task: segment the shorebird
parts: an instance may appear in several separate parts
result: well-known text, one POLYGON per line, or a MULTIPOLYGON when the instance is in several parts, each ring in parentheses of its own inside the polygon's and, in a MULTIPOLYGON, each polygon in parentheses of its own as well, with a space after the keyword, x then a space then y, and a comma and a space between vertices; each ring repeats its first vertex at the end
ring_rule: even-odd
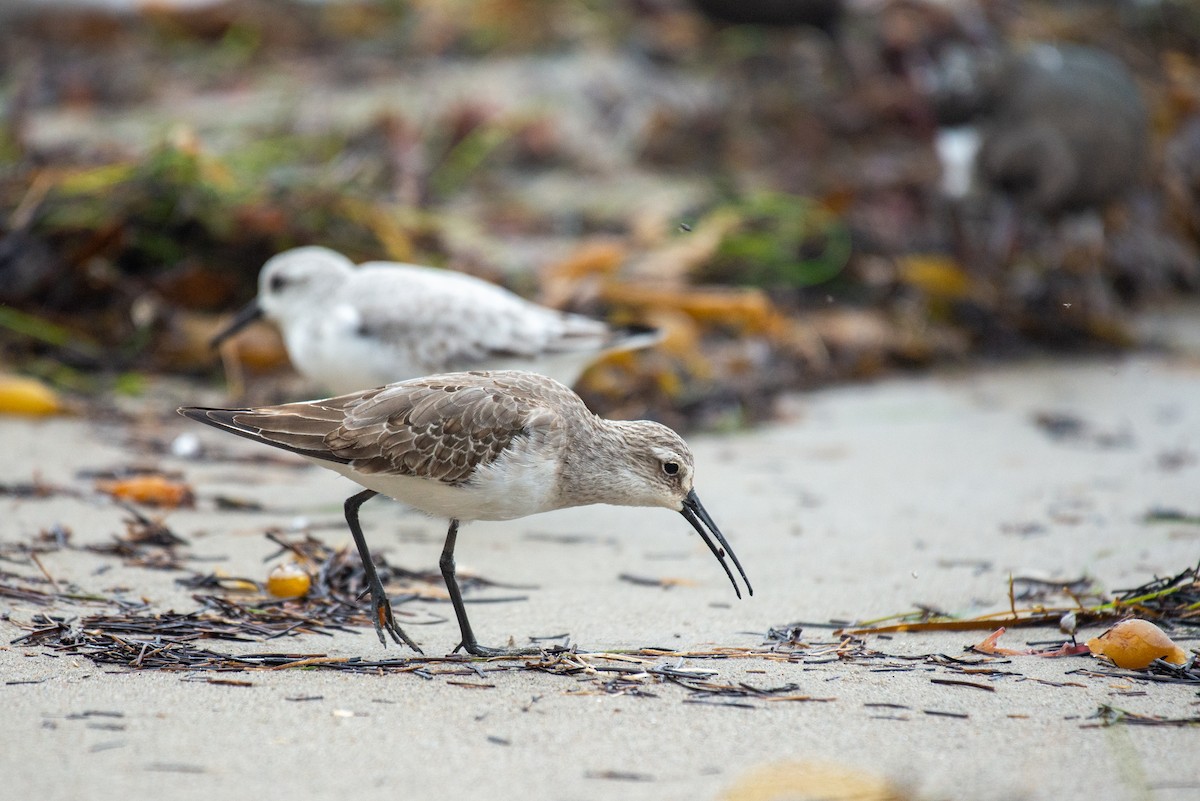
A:
POLYGON ((454 373, 425 377, 322 400, 245 409, 179 408, 184 416, 246 438, 299 454, 356 482, 365 488, 345 501, 345 516, 364 566, 373 603, 375 631, 386 647, 385 631, 420 654, 420 649, 399 627, 371 559, 358 518, 361 504, 380 493, 450 522, 439 564, 458 620, 462 648, 477 657, 536 652, 532 649, 505 650, 481 646, 472 631, 455 574, 454 550, 461 521, 508 520, 557 509, 594 504, 663 507, 679 512, 694 528, 723 567, 739 599, 742 595, 725 556, 730 556, 750 594, 754 593, 734 552, 698 498, 693 485, 693 457, 686 443, 671 429, 650 421, 609 421, 594 415, 571 389, 545 376, 520 371, 454 373))
POLYGON ((520 369, 546 374, 570 386, 589 365, 605 353, 643 348, 658 342, 658 331, 644 327, 614 328, 599 320, 542 307, 481 279, 448 270, 389 262, 369 262, 357 267, 345 256, 327 248, 311 246, 284 251, 268 260, 260 272, 258 295, 212 341, 214 348, 255 319, 266 316, 281 328, 290 359, 301 374, 334 392, 348 392, 427 375, 474 369, 520 369))

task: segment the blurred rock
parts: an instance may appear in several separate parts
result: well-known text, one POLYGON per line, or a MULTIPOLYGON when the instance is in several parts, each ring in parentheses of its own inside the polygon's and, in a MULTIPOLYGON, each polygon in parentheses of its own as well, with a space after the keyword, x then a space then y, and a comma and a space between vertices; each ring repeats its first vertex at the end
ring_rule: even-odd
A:
POLYGON ((988 185, 1013 196, 1020 203, 1049 215, 1106 204, 1138 184, 1143 175, 1148 147, 1148 113, 1130 71, 1114 57, 1090 47, 1039 45, 1012 60, 999 77, 998 90, 985 131, 977 164, 981 179, 988 185))

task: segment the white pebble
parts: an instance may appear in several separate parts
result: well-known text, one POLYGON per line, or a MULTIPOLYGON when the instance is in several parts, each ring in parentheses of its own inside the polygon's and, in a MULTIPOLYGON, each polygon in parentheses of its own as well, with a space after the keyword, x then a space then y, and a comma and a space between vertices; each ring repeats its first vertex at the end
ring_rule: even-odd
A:
POLYGON ((186 432, 179 435, 170 443, 170 451, 173 456, 186 459, 192 459, 199 456, 201 452, 201 444, 198 436, 190 432, 186 432))

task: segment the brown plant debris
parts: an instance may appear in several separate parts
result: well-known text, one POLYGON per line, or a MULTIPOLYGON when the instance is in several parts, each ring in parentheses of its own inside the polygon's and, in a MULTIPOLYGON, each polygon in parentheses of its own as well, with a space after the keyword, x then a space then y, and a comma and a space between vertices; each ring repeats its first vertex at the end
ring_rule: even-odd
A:
POLYGON ((1074 602, 1068 606, 1039 605, 1017 609, 1011 581, 1009 609, 968 618, 957 618, 945 613, 924 610, 867 621, 841 629, 845 634, 856 635, 902 632, 992 630, 1001 627, 1036 626, 1057 626, 1064 615, 1075 613, 1077 626, 1111 623, 1132 615, 1155 620, 1168 625, 1200 627, 1200 563, 1169 577, 1157 577, 1137 587, 1116 591, 1114 596, 1097 604, 1083 605, 1071 585, 1064 585, 1065 595, 1074 602))
POLYGON ((86 545, 83 549, 97 554, 116 556, 124 560, 129 565, 167 570, 182 570, 179 554, 175 551, 176 546, 188 544, 186 540, 175 533, 160 520, 147 517, 128 504, 121 503, 130 516, 125 519, 126 532, 124 536, 114 535, 111 542, 97 545, 86 545))
MULTIPOLYGON (((334 548, 309 534, 298 540, 288 540, 277 530, 267 531, 266 538, 280 546, 280 551, 267 558, 273 559, 282 554, 290 552, 297 562, 308 570, 314 578, 306 598, 319 599, 329 597, 354 600, 368 590, 366 576, 359 554, 346 546, 334 548)), ((419 599, 440 602, 448 599, 440 572, 435 570, 417 571, 390 564, 384 556, 375 554, 371 558, 384 585, 396 585, 401 595, 400 599, 393 598, 393 604, 419 599)), ((526 589, 531 587, 504 584, 460 570, 458 583, 465 593, 487 588, 526 589)), ((525 599, 522 595, 489 600, 495 602, 525 599)))
POLYGON ((622 573, 618 575, 619 580, 638 586, 653 587, 668 589, 681 586, 694 586, 695 582, 686 578, 670 577, 651 577, 638 575, 627 573, 622 573))
POLYGON ((1200 685, 1200 660, 1193 659, 1182 665, 1177 665, 1162 659, 1153 661, 1146 669, 1134 670, 1110 669, 1087 667, 1070 672, 1079 675, 1145 681, 1154 683, 1200 685))
POLYGON ((1168 718, 1152 715, 1146 715, 1135 713, 1107 704, 1101 704, 1092 718, 1100 720, 1098 724, 1085 724, 1085 728, 1099 726, 1106 727, 1120 724, 1150 726, 1166 726, 1170 727, 1193 726, 1200 726, 1200 716, 1168 718))
POLYGON ((964 659, 940 654, 893 656, 868 648, 860 638, 841 638, 835 641, 803 643, 783 649, 775 645, 748 648, 722 647, 684 651, 648 647, 629 652, 585 653, 561 646, 545 647, 539 656, 477 660, 461 655, 376 659, 333 657, 320 653, 222 653, 200 645, 201 640, 248 642, 307 633, 323 633, 370 625, 366 618, 347 608, 330 611, 323 617, 299 613, 290 601, 258 606, 240 604, 214 596, 196 596, 202 608, 189 613, 148 614, 143 610, 89 616, 75 623, 65 617, 36 613, 13 644, 45 648, 54 653, 78 654, 96 663, 129 669, 196 673, 305 668, 362 673, 412 673, 426 680, 441 675, 467 677, 473 689, 488 689, 487 673, 536 672, 572 681, 569 694, 658 697, 658 688, 669 685, 685 692, 684 702, 754 709, 767 702, 829 702, 835 698, 811 693, 792 681, 771 685, 721 680, 714 664, 729 659, 750 659, 789 664, 820 665, 831 661, 879 672, 935 670, 971 677, 975 687, 983 675, 990 681, 1020 675, 993 667, 1007 663, 992 658, 964 659))
POLYGON ((30 588, 17 586, 0 581, 0 597, 34 605, 45 606, 52 604, 57 600, 57 595, 30 588))

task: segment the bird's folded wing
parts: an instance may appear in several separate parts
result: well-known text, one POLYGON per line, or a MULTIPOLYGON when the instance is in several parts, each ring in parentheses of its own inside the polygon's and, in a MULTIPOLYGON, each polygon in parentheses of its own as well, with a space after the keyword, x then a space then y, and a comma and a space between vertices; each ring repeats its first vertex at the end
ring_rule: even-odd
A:
POLYGON ((579 351, 596 351, 607 347, 612 335, 608 326, 600 321, 543 308, 506 293, 492 293, 469 284, 461 295, 427 297, 420 303, 414 297, 398 303, 390 296, 356 304, 358 335, 368 337, 386 347, 404 347, 419 363, 432 367, 443 365, 469 366, 497 358, 512 357, 532 359, 544 354, 579 351))
POLYGON ((561 429, 560 405, 583 402, 568 389, 543 377, 522 373, 460 373, 402 382, 381 388, 323 400, 244 410, 185 410, 187 416, 249 438, 314 458, 346 464, 363 473, 386 473, 431 479, 455 486, 467 481, 478 467, 492 463, 516 439, 537 429, 544 437, 561 429))

